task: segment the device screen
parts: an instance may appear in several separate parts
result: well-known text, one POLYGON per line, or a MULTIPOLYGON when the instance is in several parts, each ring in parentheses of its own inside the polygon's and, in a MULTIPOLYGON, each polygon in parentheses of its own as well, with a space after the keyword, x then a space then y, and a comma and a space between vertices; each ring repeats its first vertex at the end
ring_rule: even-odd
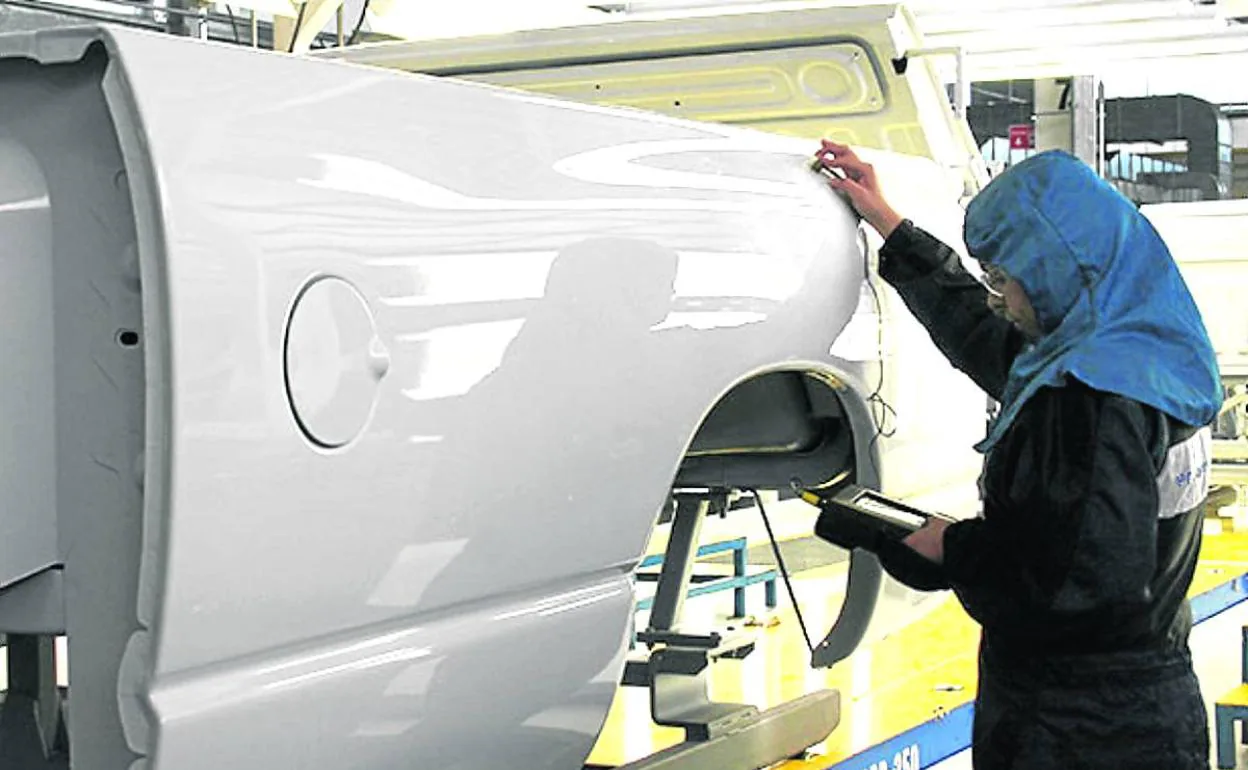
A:
POLYGON ((873 496, 865 491, 855 499, 855 504, 864 510, 883 518, 913 529, 921 528, 925 523, 924 517, 895 507, 884 500, 873 496))

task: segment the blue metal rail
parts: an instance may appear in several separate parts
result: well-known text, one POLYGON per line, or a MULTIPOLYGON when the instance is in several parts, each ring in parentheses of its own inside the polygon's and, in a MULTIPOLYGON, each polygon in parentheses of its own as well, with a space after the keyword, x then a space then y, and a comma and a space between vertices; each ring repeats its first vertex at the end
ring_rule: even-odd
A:
MULTIPOLYGON (((773 568, 750 573, 747 564, 747 540, 743 537, 707 544, 699 547, 696 553, 697 558, 729 551, 733 552, 733 572, 732 576, 695 574, 692 579, 694 584, 686 594, 690 598, 730 589, 734 592, 734 618, 741 618, 746 616, 746 603, 745 590, 748 586, 763 583, 765 591, 765 602, 768 609, 774 609, 777 605, 776 581, 779 573, 773 568)), ((638 570, 662 565, 664 558, 663 554, 655 554, 644 558, 639 565, 638 570)), ((650 609, 653 605, 653 598, 639 600, 636 607, 638 611, 650 609)), ((657 580, 657 573, 640 573, 636 576, 641 580, 657 580)))

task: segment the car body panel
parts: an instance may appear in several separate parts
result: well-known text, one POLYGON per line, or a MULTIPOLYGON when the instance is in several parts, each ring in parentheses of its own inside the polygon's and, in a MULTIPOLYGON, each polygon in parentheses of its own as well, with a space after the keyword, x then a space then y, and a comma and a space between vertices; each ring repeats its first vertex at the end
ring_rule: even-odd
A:
MULTIPOLYGON (((924 45, 914 18, 904 6, 891 4, 852 6, 822 1, 799 4, 757 3, 600 14, 595 22, 551 24, 538 15, 527 28, 491 34, 424 35, 417 26, 414 39, 317 50, 308 56, 503 86, 592 104, 641 108, 670 116, 750 128, 804 140, 812 150, 823 137, 854 146, 872 164, 895 208, 966 256, 962 242, 963 202, 988 182, 985 168, 967 122, 952 110, 935 58, 916 56, 900 73, 894 63, 924 45)), ((875 394, 883 491, 914 504, 962 517, 978 511, 976 481, 983 460, 972 448, 984 436, 988 399, 966 376, 951 366, 889 285, 876 279, 873 287, 863 286, 858 312, 834 353, 849 360, 875 394)), ((872 252, 882 244, 869 230, 872 252)))
MULTIPOLYGON (((104 169, 133 204, 133 222, 111 224, 132 236, 133 285, 142 285, 143 409, 129 424, 144 448, 125 462, 142 492, 115 528, 140 555, 135 583, 119 565, 68 581, 73 681, 116 687, 116 715, 82 712, 71 719, 76 768, 114 768, 125 754, 147 768, 393 767, 478 768, 505 761, 528 768, 578 767, 592 746, 619 680, 634 601, 632 575, 686 450, 705 416, 732 387, 768 371, 816 373, 837 388, 863 447, 868 439, 864 391, 830 349, 858 306, 865 267, 863 238, 852 210, 810 171, 806 141, 473 85, 113 29, 57 30, 0 39, 0 60, 41 62, 43 77, 84 58, 104 62, 100 83, 124 166, 104 169), (119 658, 76 651, 73 629, 115 609, 96 594, 132 604, 109 638, 125 642, 119 658), (102 747, 112 719, 121 723, 125 746, 102 747)), ((74 562, 69 521, 61 512, 62 560, 74 562)), ((108 123, 84 108, 82 126, 108 123)))

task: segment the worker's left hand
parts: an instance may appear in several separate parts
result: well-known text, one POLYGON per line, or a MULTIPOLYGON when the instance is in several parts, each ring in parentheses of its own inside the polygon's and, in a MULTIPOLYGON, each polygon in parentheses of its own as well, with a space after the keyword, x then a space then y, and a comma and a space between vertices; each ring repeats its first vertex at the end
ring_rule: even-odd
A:
POLYGON ((937 517, 928 518, 927 523, 921 528, 905 538, 902 542, 924 557, 938 564, 943 564, 943 540, 945 531, 951 522, 937 517))
POLYGON ((859 158, 852 148, 824 139, 816 155, 819 166, 835 173, 827 179, 829 186, 848 195, 853 206, 864 219, 876 229, 883 238, 887 239, 903 220, 884 197, 879 180, 872 165, 859 158))

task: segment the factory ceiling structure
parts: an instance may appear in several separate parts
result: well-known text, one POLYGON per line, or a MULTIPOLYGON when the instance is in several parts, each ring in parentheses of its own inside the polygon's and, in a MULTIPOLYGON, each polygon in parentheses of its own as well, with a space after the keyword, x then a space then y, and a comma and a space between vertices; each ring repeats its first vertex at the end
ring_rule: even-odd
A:
MULTIPOLYGON (((907 3, 932 46, 961 46, 974 58, 970 66, 976 75, 1026 68, 1031 73, 1048 68, 1068 69, 1107 62, 1248 54, 1248 0, 915 0, 907 3)), ((289 19, 318 32, 331 32, 337 10, 340 6, 350 28, 363 19, 362 27, 373 34, 402 39, 509 31, 529 27, 593 23, 616 18, 691 11, 714 13, 760 5, 756 0, 546 0, 476 0, 448 9, 445 4, 415 0, 242 0, 231 3, 201 3, 194 0, 5 0, 8 7, 139 22, 168 18, 234 19, 244 25, 253 11, 265 24, 277 19, 289 19)), ((863 5, 863 1, 805 2, 798 0, 778 5, 863 5)))
MULTIPOLYGON (((1212 71, 1237 72, 1248 71, 1248 0, 917 0, 907 3, 930 48, 962 50, 966 77, 975 82, 1098 74, 1112 84, 1113 78, 1135 80, 1150 74, 1172 84, 1198 82, 1206 91, 1201 97, 1220 102, 1248 101, 1239 83, 1217 83, 1206 74, 1212 71)), ((173 31, 177 33, 299 53, 310 49, 373 41, 455 37, 659 17, 672 13, 717 14, 760 7, 758 0, 481 0, 451 5, 425 0, 241 0, 229 3, 188 0, 6 0, 0 6, 0 32, 46 26, 51 14, 68 22, 98 20, 173 31)), ((861 5, 865 0, 772 0, 768 8, 861 5)), ((957 81, 954 55, 932 59, 947 83, 957 81)), ((1151 88, 1133 83, 1122 96, 1145 95, 1151 88)))

